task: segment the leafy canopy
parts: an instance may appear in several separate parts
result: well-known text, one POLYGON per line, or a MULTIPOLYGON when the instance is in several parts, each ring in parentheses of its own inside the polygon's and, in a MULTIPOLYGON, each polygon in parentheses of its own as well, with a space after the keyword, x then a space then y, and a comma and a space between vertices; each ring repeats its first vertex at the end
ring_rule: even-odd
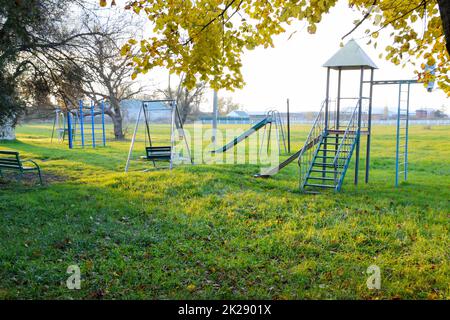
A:
MULTIPOLYGON (((136 45, 140 50, 133 58, 134 71, 133 78, 155 67, 164 67, 176 74, 185 73, 185 86, 192 89, 199 80, 208 83, 215 89, 224 88, 230 90, 243 87, 244 82, 241 72, 241 55, 245 49, 251 50, 258 46, 273 47, 273 36, 283 33, 287 25, 299 20, 306 21, 308 32, 314 33, 323 16, 336 4, 336 0, 170 0, 132 0, 127 3, 126 8, 147 17, 151 24, 153 32, 148 38, 138 41, 132 38, 122 48, 122 55, 128 55, 136 45)), ((361 11, 361 21, 355 21, 355 28, 365 25, 371 25, 365 32, 376 48, 378 35, 387 28, 393 32, 389 35, 393 42, 385 48, 386 52, 384 57, 395 64, 417 63, 419 78, 425 81, 437 78, 440 87, 450 95, 449 64, 449 55, 446 49, 443 29, 437 0, 348 0, 349 6, 361 11), (425 71, 427 64, 437 66, 435 76, 425 71), (424 28, 424 32, 420 34, 417 30, 424 28)), ((103 7, 111 1, 99 0, 103 7)))

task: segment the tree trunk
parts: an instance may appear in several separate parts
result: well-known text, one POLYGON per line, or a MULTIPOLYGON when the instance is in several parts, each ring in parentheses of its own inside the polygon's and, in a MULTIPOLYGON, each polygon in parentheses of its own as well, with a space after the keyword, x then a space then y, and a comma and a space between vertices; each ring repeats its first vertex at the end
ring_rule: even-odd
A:
POLYGON ((112 118, 114 129, 114 135, 116 140, 124 140, 125 136, 123 130, 123 120, 119 102, 115 97, 111 97, 110 101, 111 105, 111 112, 107 114, 112 118))
POLYGON ((180 116, 181 118, 181 122, 183 123, 181 123, 183 126, 186 121, 188 115, 190 111, 189 108, 190 110, 189 106, 185 106, 182 111, 180 116))
POLYGON ((116 140, 124 140, 125 138, 125 136, 123 132, 123 126, 122 119, 121 115, 114 114, 111 118, 112 118, 114 129, 114 135, 116 140))
POLYGON ((448 0, 437 0, 439 8, 441 18, 444 31, 444 33, 446 41, 446 46, 448 54, 450 55, 450 1, 448 0))
POLYGON ((11 124, 7 122, 5 125, 1 126, 0 127, 0 140, 14 140, 16 139, 15 132, 15 128, 11 124))

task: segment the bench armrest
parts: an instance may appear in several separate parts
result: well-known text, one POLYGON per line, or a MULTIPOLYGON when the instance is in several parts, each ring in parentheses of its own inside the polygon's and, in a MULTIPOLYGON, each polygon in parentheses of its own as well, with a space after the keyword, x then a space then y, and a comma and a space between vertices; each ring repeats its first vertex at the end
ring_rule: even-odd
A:
POLYGON ((38 164, 34 161, 30 159, 21 161, 23 163, 29 162, 33 164, 39 169, 40 168, 38 164))

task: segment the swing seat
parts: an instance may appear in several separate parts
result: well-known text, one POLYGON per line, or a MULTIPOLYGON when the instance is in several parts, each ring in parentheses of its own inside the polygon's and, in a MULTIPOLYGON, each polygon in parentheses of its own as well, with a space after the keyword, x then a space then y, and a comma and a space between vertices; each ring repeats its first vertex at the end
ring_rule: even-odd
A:
POLYGON ((171 151, 171 146, 154 146, 150 147, 146 147, 146 154, 145 159, 152 161, 170 161, 171 157, 172 149, 171 151))

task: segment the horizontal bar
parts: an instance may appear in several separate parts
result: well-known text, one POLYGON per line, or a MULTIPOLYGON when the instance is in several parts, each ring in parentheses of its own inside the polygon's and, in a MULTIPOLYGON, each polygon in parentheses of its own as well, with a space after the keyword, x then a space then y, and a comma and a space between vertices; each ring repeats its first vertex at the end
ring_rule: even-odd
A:
POLYGON ((378 80, 374 81, 363 81, 363 83, 371 83, 374 85, 381 85, 400 84, 416 84, 420 83, 416 80, 378 80))
POLYGON ((140 101, 145 104, 145 103, 160 102, 174 102, 177 100, 169 99, 162 99, 158 100, 146 100, 140 101))

